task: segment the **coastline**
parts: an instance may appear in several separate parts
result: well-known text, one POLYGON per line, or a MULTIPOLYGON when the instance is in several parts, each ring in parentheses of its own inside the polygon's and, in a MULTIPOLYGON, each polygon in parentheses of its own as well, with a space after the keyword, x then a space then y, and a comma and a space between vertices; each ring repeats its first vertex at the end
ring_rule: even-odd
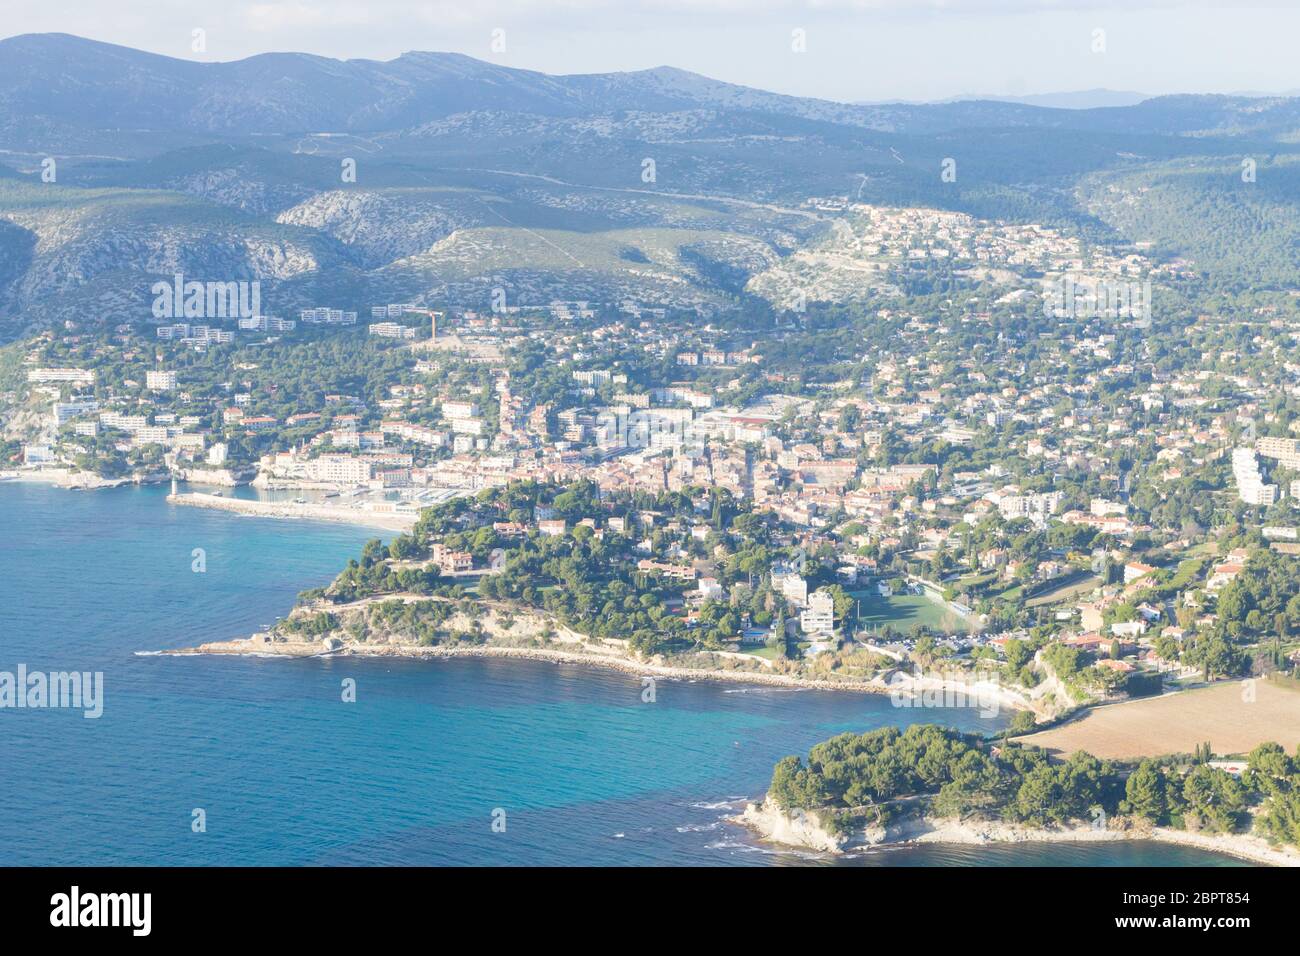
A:
POLYGON ((1010 688, 999 688, 973 674, 970 682, 953 679, 953 675, 911 675, 889 670, 865 676, 823 676, 828 672, 778 673, 769 659, 733 651, 700 651, 674 659, 660 655, 645 659, 630 652, 626 641, 615 638, 594 638, 570 629, 539 610, 483 599, 475 600, 477 611, 468 615, 459 610, 449 621, 451 629, 479 630, 485 639, 482 643, 423 644, 386 630, 372 631, 364 638, 351 637, 345 623, 365 620, 368 606, 376 603, 436 601, 452 604, 451 598, 396 592, 339 605, 321 604, 294 609, 289 618, 324 610, 339 616, 340 622, 333 631, 310 640, 265 630, 243 638, 209 642, 196 647, 147 652, 174 655, 248 655, 292 658, 334 656, 433 659, 464 657, 519 659, 602 668, 636 675, 683 680, 708 680, 801 690, 822 690, 889 695, 897 708, 968 707, 991 719, 1004 707, 1010 710, 1034 710, 1025 696, 1010 688))
POLYGON ((1097 843, 1146 840, 1205 850, 1263 865, 1300 868, 1300 851, 1272 847, 1264 839, 1246 834, 1209 835, 1126 821, 1123 826, 1101 829, 1086 824, 1049 829, 995 821, 980 821, 930 817, 912 818, 886 825, 859 829, 852 835, 837 835, 824 826, 817 815, 800 810, 784 811, 766 797, 761 804, 750 802, 742 813, 727 820, 756 834, 761 840, 837 855, 850 851, 933 844, 984 845, 1003 843, 1097 843))
POLYGON ((296 658, 343 657, 399 658, 421 660, 468 658, 499 658, 596 667, 636 675, 678 680, 708 680, 802 690, 831 690, 861 693, 887 694, 892 692, 883 682, 861 681, 832 681, 750 671, 681 667, 634 660, 616 652, 583 652, 548 648, 472 645, 452 647, 397 644, 340 644, 336 646, 313 642, 271 642, 262 639, 265 635, 254 635, 248 638, 206 643, 193 648, 144 652, 166 656, 246 656, 296 658))
MULTIPOLYGON (((173 492, 165 497, 169 504, 202 508, 258 517, 326 521, 390 532, 410 531, 418 520, 418 513, 382 512, 320 502, 267 501, 262 499, 232 498, 205 492, 173 492)), ((0 470, 0 482, 46 485, 61 490, 99 490, 141 485, 157 485, 166 483, 173 476, 161 475, 141 479, 133 478, 106 479, 89 472, 73 472, 68 469, 12 470, 0 470)), ((232 477, 225 480, 196 472, 178 477, 191 483, 235 487, 242 483, 232 477)))
POLYGON ((91 490, 122 487, 128 485, 161 483, 162 478, 139 481, 133 478, 105 479, 91 472, 80 471, 76 472, 66 468, 58 469, 13 469, 0 471, 0 480, 34 484, 42 484, 65 490, 91 490))
POLYGON ((388 531, 408 531, 414 527, 418 519, 418 513, 379 512, 317 502, 296 503, 291 501, 276 502, 257 499, 233 498, 200 492, 179 492, 169 494, 166 499, 169 504, 226 511, 231 513, 263 517, 329 521, 388 531))
MULTIPOLYGON (((940 695, 939 706, 945 693, 994 717, 1000 707, 1037 712, 1029 697, 1020 691, 997 686, 984 680, 965 682, 945 677, 905 674, 838 680, 770 673, 759 670, 677 666, 637 660, 618 650, 595 651, 583 636, 570 632, 568 643, 584 645, 585 652, 546 648, 493 645, 425 646, 410 644, 348 642, 336 647, 271 640, 265 635, 204 644, 199 647, 136 652, 140 654, 284 657, 358 656, 427 659, 466 657, 518 659, 596 667, 638 675, 683 680, 709 680, 802 690, 820 690, 891 695, 899 707, 927 707, 935 691, 940 695)), ((165 497, 169 504, 223 511, 246 516, 333 522, 388 532, 410 531, 418 520, 418 513, 377 512, 334 504, 235 498, 209 492, 173 492, 165 497)), ((68 477, 66 469, 46 470, 39 472, 0 472, 4 479, 42 483, 65 489, 109 488, 137 483, 131 479, 103 479, 85 472, 84 484, 61 484, 59 479, 68 477)), ((723 660, 752 660, 762 666, 771 666, 765 659, 729 652, 708 652, 723 660)))
POLYGON ((483 643, 422 644, 387 631, 371 632, 365 640, 351 637, 344 625, 349 619, 365 621, 367 607, 373 603, 436 601, 452 603, 451 599, 406 593, 393 593, 341 605, 320 604, 295 610, 289 617, 325 610, 339 616, 340 624, 330 633, 311 640, 265 631, 245 637, 156 652, 177 655, 249 655, 293 658, 331 656, 436 659, 464 657, 518 659, 603 668, 636 675, 684 680, 707 680, 800 690, 822 690, 889 695, 898 708, 967 706, 990 718, 998 716, 1001 708, 1028 709, 1025 697, 1008 689, 1000 690, 976 679, 969 683, 923 675, 919 677, 887 671, 867 676, 826 677, 821 673, 777 673, 768 659, 730 651, 701 651, 687 659, 658 656, 645 659, 630 652, 626 641, 614 638, 593 638, 565 627, 543 612, 479 598, 472 616, 458 610, 449 623, 453 629, 480 630, 485 639, 483 643))

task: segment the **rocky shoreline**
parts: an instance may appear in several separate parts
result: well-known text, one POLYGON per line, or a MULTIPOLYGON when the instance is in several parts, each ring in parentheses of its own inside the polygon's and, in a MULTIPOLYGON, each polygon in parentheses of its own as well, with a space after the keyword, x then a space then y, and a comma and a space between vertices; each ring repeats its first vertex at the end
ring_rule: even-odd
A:
MULTIPOLYGON (((890 695, 900 707, 928 706, 925 697, 939 683, 929 678, 897 677, 888 683, 884 678, 835 680, 737 668, 693 667, 664 662, 662 658, 645 661, 628 656, 618 641, 597 645, 566 629, 563 642, 580 649, 498 645, 420 645, 402 642, 344 641, 334 637, 321 641, 284 641, 267 634, 255 634, 248 638, 206 643, 195 648, 161 651, 167 655, 242 655, 297 658, 331 656, 426 659, 477 658, 513 659, 596 667, 630 674, 677 680, 704 680, 801 690, 817 690, 890 695)), ((988 688, 982 684, 958 685, 952 681, 943 681, 950 691, 955 687, 969 695, 971 706, 988 714, 988 688)), ((1026 709, 1022 696, 1009 691, 998 698, 997 703, 1012 709, 1026 709)))
POLYGON ((1048 829, 1001 822, 924 817, 910 818, 883 826, 861 828, 849 834, 836 834, 826 827, 816 814, 801 810, 787 811, 766 800, 748 804, 743 813, 728 820, 751 831, 764 840, 836 855, 850 851, 930 844, 985 845, 1000 843, 1096 843, 1132 840, 1151 840, 1216 852, 1263 865, 1300 867, 1300 852, 1274 847, 1261 838, 1248 835, 1208 835, 1126 821, 1104 828, 1095 828, 1089 824, 1048 829))
POLYGON ((0 471, 0 479, 25 483, 42 484, 65 490, 93 490, 114 488, 138 484, 156 484, 166 480, 166 476, 148 476, 108 479, 87 471, 76 471, 66 468, 43 468, 39 469, 17 469, 0 471))
POLYGON ((490 658, 523 660, 596 667, 630 674, 684 680, 709 680, 795 689, 850 691, 860 693, 888 694, 892 691, 880 681, 833 681, 749 671, 681 667, 633 660, 616 651, 601 653, 542 648, 481 645, 457 646, 357 643, 272 641, 265 635, 254 635, 249 638, 206 643, 193 648, 156 652, 171 656, 216 655, 304 658, 325 656, 423 659, 490 658))

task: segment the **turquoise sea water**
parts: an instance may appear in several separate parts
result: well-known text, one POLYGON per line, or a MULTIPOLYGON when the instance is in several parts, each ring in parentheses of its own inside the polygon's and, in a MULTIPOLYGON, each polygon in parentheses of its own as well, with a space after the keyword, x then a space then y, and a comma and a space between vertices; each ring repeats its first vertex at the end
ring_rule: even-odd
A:
MULTIPOLYGON (((167 505, 163 488, 77 492, 0 482, 0 671, 103 671, 105 685, 103 718, 86 721, 79 711, 0 709, 0 864, 677 864, 744 865, 831 862, 818 854, 776 851, 721 820, 763 790, 775 760, 835 733, 923 719, 981 731, 999 726, 972 711, 899 710, 883 697, 660 681, 655 704, 642 703, 638 677, 534 662, 309 660, 140 656, 136 653, 249 634, 287 611, 297 591, 326 582, 373 532, 344 526, 252 518, 167 505), (206 551, 206 573, 191 571, 194 548, 206 551), (356 681, 356 703, 342 701, 343 679, 356 681), (191 832, 196 808, 206 814, 206 833, 191 832)), ((842 862, 851 865, 1130 865, 1230 864, 1227 858, 1181 848, 1135 843, 1102 847, 919 848, 871 852, 842 862)))

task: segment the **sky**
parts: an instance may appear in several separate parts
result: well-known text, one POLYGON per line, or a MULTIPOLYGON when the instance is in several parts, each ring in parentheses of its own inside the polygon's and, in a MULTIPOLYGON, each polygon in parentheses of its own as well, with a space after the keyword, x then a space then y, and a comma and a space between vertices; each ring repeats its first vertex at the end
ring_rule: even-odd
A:
POLYGON ((967 95, 1015 96, 1102 88, 1156 94, 1183 92, 1279 92, 1300 90, 1300 58, 1293 56, 1294 37, 1300 33, 1300 1, 1126 0, 586 0, 207 0, 1 0, 0 35, 58 31, 194 60, 231 60, 269 51, 299 51, 340 58, 389 59, 411 50, 455 51, 506 65, 558 73, 608 72, 669 65, 777 92, 847 101, 928 100, 967 95), (195 31, 202 31, 202 50, 195 51, 195 31))

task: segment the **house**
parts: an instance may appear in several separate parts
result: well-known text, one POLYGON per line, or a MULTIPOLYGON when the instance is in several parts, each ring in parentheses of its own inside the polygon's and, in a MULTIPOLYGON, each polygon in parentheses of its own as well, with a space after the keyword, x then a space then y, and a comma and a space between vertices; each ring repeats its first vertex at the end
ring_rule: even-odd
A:
POLYGON ((1232 582, 1244 570, 1245 564, 1239 561, 1226 561, 1213 567, 1207 583, 1207 591, 1218 591, 1232 582))
POLYGON ((1135 639, 1141 636, 1147 629, 1146 621, 1138 620, 1126 622, 1115 622, 1110 626, 1110 630, 1113 635, 1118 638, 1128 638, 1135 639))
POLYGON ((654 561, 650 559, 643 559, 638 562, 638 570, 642 572, 660 574, 673 579, 687 581, 695 580, 698 574, 697 570, 692 565, 664 563, 654 561))
POLYGON ((1099 668, 1119 673, 1129 673, 1135 670, 1133 665, 1125 661, 1108 658, 1104 658, 1097 661, 1095 665, 1099 668))
POLYGON ((1233 776, 1239 777, 1247 768, 1248 764, 1243 760, 1212 760, 1208 762, 1208 766, 1225 772, 1233 776))
POLYGON ((1163 617, 1163 613, 1161 609, 1144 602, 1136 608, 1139 615, 1148 623, 1155 623, 1160 621, 1163 617))
POLYGON ((452 573, 468 571, 472 569, 473 560, 470 552, 464 551, 454 551, 439 542, 432 545, 431 556, 434 563, 438 564, 443 573, 452 573))
POLYGON ((1064 639, 1063 644, 1082 650, 1096 653, 1109 647, 1111 641, 1095 632, 1089 632, 1064 639))
POLYGON ((567 522, 563 519, 547 519, 538 522, 538 529, 541 534, 549 536, 560 536, 564 535, 567 529, 567 522))
POLYGON ((1128 584, 1152 573, 1157 570, 1155 567, 1137 562, 1127 562, 1124 567, 1124 583, 1128 584))
POLYGON ((701 577, 698 581, 697 588, 703 599, 704 600, 721 600, 725 598, 726 594, 725 590, 716 578, 712 577, 701 577))

